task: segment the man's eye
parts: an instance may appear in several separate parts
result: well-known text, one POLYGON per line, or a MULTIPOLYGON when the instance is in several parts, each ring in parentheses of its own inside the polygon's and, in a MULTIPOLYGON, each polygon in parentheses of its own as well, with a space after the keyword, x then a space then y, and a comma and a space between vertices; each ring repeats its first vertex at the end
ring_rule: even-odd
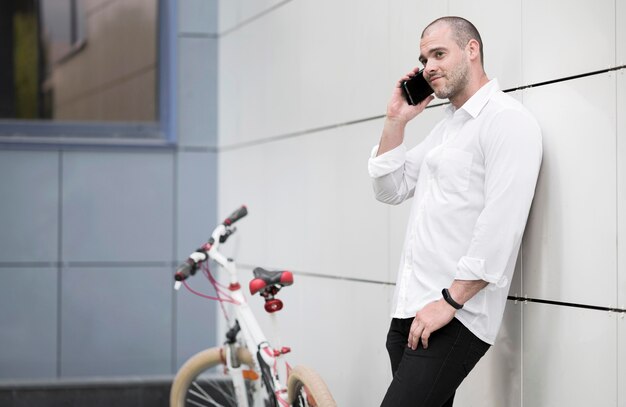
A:
POLYGON ((435 55, 437 58, 440 58, 444 56, 444 53, 440 51, 438 52, 436 52, 435 55))

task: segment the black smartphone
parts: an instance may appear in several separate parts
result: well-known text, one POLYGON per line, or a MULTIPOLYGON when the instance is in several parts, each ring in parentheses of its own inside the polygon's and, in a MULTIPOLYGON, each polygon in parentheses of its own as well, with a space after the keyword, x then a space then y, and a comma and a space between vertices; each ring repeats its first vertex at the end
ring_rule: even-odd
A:
POLYGON ((431 88, 429 84, 426 80, 423 75, 423 68, 419 72, 408 80, 402 82, 401 85, 403 92, 408 104, 413 105, 417 105, 426 98, 433 93, 433 89, 431 88))

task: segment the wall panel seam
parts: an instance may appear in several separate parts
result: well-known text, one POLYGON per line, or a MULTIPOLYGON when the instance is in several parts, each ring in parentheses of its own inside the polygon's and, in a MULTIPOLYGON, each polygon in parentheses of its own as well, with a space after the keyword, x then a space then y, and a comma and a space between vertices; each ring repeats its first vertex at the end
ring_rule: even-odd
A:
MULTIPOLYGON (((522 297, 508 295, 507 300, 512 302, 526 304, 530 302, 534 303, 571 308, 578 308, 619 314, 626 313, 626 310, 618 307, 608 307, 590 304, 586 304, 560 301, 546 299, 534 298, 526 296, 522 297)), ((379 285, 395 286, 396 284, 393 282, 369 279, 365 279, 335 275, 330 275, 321 273, 302 271, 291 270, 290 270, 294 275, 298 275, 322 279, 338 280, 379 285)), ((239 268, 252 270, 257 266, 239 263, 239 268)))
POLYGON ((31 268, 142 268, 159 267, 174 268, 180 263, 176 260, 153 261, 149 260, 127 261, 121 261, 71 261, 67 262, 63 261, 55 262, 0 262, 0 269, 31 268))
MULTIPOLYGON (((309 277, 313 277, 317 278, 348 281, 373 284, 380 285, 395 285, 395 282, 390 282, 378 280, 369 279, 365 279, 350 277, 335 275, 330 275, 321 273, 302 271, 295 271, 292 269, 288 269, 295 275, 299 275, 309 277)), ((238 268, 246 270, 252 270, 258 266, 242 263, 238 263, 238 268)))
POLYGON ((544 299, 535 298, 529 297, 509 296, 506 298, 510 301, 519 302, 525 304, 529 302, 556 306, 576 308, 614 313, 626 313, 626 309, 624 309, 617 307, 610 307, 587 304, 567 302, 544 299))
MULTIPOLYGON (((174 259, 177 257, 178 247, 178 235, 179 231, 178 227, 179 219, 178 213, 179 179, 179 153, 173 155, 173 166, 172 170, 173 174, 172 197, 172 216, 173 234, 174 238, 172 242, 172 249, 171 258, 174 259)), ((177 307, 177 290, 173 290, 171 297, 171 345, 170 349, 171 355, 170 366, 171 372, 176 372, 177 362, 177 332, 178 328, 177 307)))
MULTIPOLYGON (((615 313, 626 313, 626 310, 618 307, 608 307, 596 305, 567 302, 536 298, 526 296, 522 297, 509 295, 507 299, 516 303, 520 303, 525 304, 530 302, 548 305, 577 308, 615 313)), ((339 280, 380 285, 396 286, 395 282, 368 279, 364 279, 351 277, 303 271, 299 271, 290 269, 293 274, 322 279, 339 280)), ((252 270, 257 266, 239 263, 239 268, 252 270)))
POLYGON ((181 32, 178 34, 178 38, 193 39, 217 39, 219 38, 219 34, 215 33, 208 33, 186 32, 181 32))
POLYGON ((56 289, 57 293, 57 330, 56 334, 57 342, 56 354, 57 358, 56 371, 57 378, 62 377, 62 290, 63 262, 63 163, 64 159, 62 150, 58 152, 58 164, 57 173, 58 181, 57 190, 58 192, 57 203, 57 285, 56 289))
MULTIPOLYGON (((338 123, 308 129, 271 136, 262 139, 238 143, 217 147, 215 152, 222 152, 242 149, 298 137, 344 127, 384 118, 385 114, 338 123)), ((548 80, 532 84, 524 85, 502 90, 507 93, 545 86, 567 81, 598 75, 605 74, 626 69, 626 65, 620 65, 622 66, 612 67, 606 69, 583 73, 571 76, 548 80)), ((450 102, 443 102, 427 106, 426 109, 436 108, 442 106, 448 105, 450 102)))
POLYGON ((273 6, 237 23, 232 27, 221 32, 217 34, 217 39, 227 35, 232 33, 267 15, 278 9, 283 6, 291 2, 293 0, 284 0, 278 3, 273 6))

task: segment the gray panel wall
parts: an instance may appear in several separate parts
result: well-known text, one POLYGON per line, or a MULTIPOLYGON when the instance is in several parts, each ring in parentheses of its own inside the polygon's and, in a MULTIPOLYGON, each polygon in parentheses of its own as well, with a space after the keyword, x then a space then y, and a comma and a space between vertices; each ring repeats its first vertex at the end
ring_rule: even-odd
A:
MULTIPOLYGON (((498 341, 458 391, 456 406, 544 406, 579 405, 626 406, 626 317, 626 262, 626 198, 626 118, 626 0, 593 1, 485 0, 473 1, 451 0, 429 3, 406 0, 388 2, 243 0, 220 2, 219 69, 219 213, 224 214, 243 201, 249 204, 250 215, 243 222, 230 250, 243 264, 295 270, 297 283, 284 291, 286 307, 281 317, 282 341, 294 347, 290 363, 307 363, 324 375, 340 406, 378 405, 391 379, 384 344, 390 301, 408 213, 407 205, 391 208, 375 203, 366 170, 368 153, 379 139, 389 92, 398 78, 418 63, 420 31, 429 22, 442 15, 461 15, 476 23, 484 39, 486 71, 505 89, 523 88, 511 94, 536 114, 544 132, 544 163, 510 295, 523 300, 510 299, 498 341)), ((414 146, 441 116, 442 107, 429 108, 407 131, 407 143, 414 146)), ((258 307, 258 316, 271 333, 271 327, 258 307)))
MULTIPOLYGON (((216 223, 217 191, 217 156, 216 152, 217 134, 217 0, 186 0, 179 2, 179 48, 178 53, 179 69, 178 84, 179 116, 177 168, 177 186, 176 190, 177 220, 175 251, 177 259, 184 259, 201 244, 207 241, 216 223)), ((216 343, 216 305, 182 289, 176 293, 175 366, 179 367, 191 355, 216 343)), ((206 282, 197 277, 193 282, 196 289, 211 293, 212 288, 206 282)))
MULTIPOLYGON (((173 292, 173 268, 208 238, 216 219, 216 45, 217 1, 183 1, 178 7, 178 39, 174 56, 178 66, 176 80, 178 120, 178 146, 161 149, 131 148, 4 146, 0 151, 0 344, 0 380, 53 380, 69 378, 170 375, 192 354, 215 343, 215 305, 183 291, 173 292)), ((198 279, 191 283, 205 292, 210 287, 198 279)))
POLYGON ((60 196, 59 153, 27 151, 0 151, 0 195, 2 199, 2 209, 0 213, 0 276, 2 280, 0 302, 0 378, 55 377, 58 369, 58 269, 60 218, 59 208, 60 196))

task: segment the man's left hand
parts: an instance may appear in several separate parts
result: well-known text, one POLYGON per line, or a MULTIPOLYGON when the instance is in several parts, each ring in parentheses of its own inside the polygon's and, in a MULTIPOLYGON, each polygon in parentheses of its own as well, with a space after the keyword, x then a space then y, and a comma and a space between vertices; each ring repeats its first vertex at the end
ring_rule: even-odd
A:
POLYGON ((456 310, 444 300, 440 299, 429 304, 421 310, 417 312, 411 326, 408 341, 408 346, 415 351, 420 340, 424 349, 428 349, 428 341, 431 333, 441 328, 449 323, 454 317, 456 310))

